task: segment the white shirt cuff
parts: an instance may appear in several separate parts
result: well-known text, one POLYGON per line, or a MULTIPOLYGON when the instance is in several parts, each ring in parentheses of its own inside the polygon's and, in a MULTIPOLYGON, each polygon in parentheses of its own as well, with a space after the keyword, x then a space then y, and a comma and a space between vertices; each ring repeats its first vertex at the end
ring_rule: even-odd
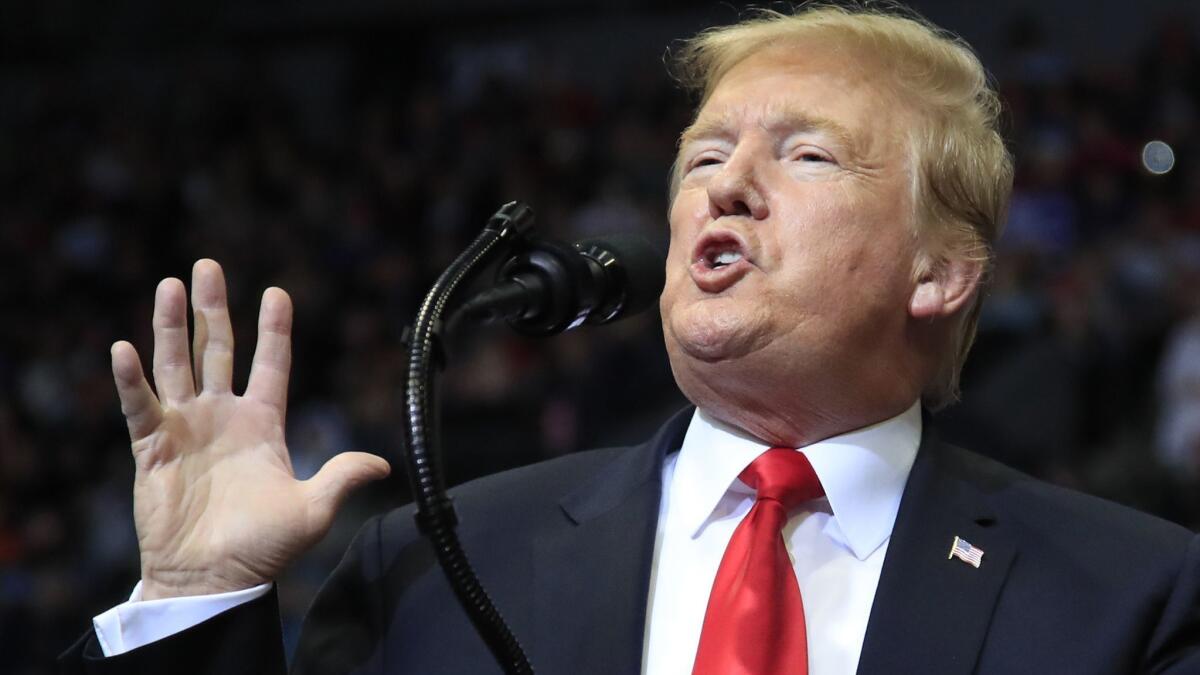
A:
POLYGON ((119 655, 193 627, 223 612, 261 597, 271 589, 271 583, 265 583, 248 589, 216 594, 170 598, 142 601, 142 584, 139 580, 128 600, 95 617, 92 623, 104 656, 110 657, 119 655))

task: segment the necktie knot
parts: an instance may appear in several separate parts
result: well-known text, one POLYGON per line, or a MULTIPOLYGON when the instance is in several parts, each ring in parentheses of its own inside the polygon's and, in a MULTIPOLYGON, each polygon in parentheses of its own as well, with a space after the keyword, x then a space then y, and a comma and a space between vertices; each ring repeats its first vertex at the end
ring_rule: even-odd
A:
POLYGON ((806 456, 802 453, 790 448, 772 448, 755 459, 739 476, 742 481, 756 490, 757 499, 771 499, 779 502, 789 511, 804 502, 823 496, 824 491, 815 472, 806 456))

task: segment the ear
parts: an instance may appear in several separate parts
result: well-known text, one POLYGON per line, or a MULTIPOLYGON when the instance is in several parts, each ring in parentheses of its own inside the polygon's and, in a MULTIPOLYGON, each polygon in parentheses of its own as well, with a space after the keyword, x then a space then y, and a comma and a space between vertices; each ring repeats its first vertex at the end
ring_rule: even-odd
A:
POLYGON ((910 298, 909 313, 912 318, 931 320, 953 316, 969 304, 974 296, 982 274, 982 262, 964 259, 950 259, 940 258, 932 262, 918 279, 910 298))

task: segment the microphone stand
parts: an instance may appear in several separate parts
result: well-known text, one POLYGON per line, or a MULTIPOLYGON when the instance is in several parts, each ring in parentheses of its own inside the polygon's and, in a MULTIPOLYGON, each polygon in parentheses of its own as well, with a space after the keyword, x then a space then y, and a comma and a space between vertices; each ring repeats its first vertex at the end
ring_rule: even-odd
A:
POLYGON ((475 628, 507 675, 532 675, 533 671, 522 648, 485 591, 471 566, 456 534, 457 517, 451 501, 447 496, 441 470, 439 438, 440 420, 434 406, 433 384, 435 360, 439 359, 442 319, 447 303, 460 284, 522 238, 533 225, 533 212, 526 204, 510 201, 495 213, 479 235, 438 278, 422 302, 408 334, 408 371, 405 389, 405 442, 408 475, 416 506, 414 517, 418 528, 433 546, 437 558, 456 596, 475 628))

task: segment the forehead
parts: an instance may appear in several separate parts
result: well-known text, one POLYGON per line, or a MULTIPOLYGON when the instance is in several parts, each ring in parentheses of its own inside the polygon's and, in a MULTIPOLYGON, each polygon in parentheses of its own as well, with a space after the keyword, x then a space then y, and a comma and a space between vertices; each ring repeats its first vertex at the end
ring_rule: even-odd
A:
POLYGON ((912 124, 906 108, 886 82, 884 71, 868 59, 834 47, 787 45, 760 50, 734 65, 719 80, 681 140, 684 144, 696 138, 715 135, 736 135, 743 127, 754 126, 770 129, 785 127, 789 130, 817 130, 827 132, 851 146, 866 153, 901 140, 912 124))

